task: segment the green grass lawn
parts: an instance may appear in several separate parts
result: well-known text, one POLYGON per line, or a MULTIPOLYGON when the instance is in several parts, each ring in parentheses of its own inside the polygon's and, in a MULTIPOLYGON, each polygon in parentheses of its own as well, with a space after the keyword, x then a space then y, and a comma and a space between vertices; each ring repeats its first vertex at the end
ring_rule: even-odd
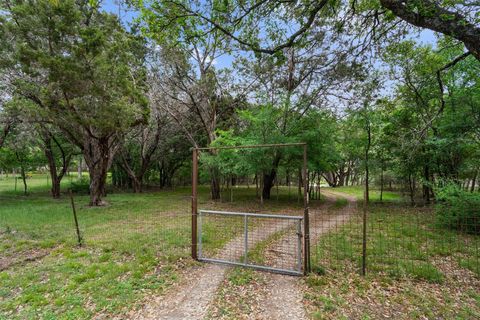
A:
MULTIPOLYGON (((329 190, 336 191, 355 196, 361 201, 364 197, 364 190, 363 186, 345 186, 343 187, 328 188, 329 190)), ((402 196, 398 192, 386 191, 384 189, 382 200, 385 201, 402 201, 402 196)), ((370 200, 375 202, 380 200, 380 190, 374 189, 369 189, 370 200)))
MULTIPOLYGON (((181 269, 194 262, 190 259, 190 188, 136 194, 128 193, 114 193, 107 196, 108 206, 99 208, 87 207, 88 195, 76 193, 75 198, 81 234, 84 240, 84 247, 78 247, 69 197, 65 195, 59 200, 50 199, 46 175, 34 175, 28 179, 29 194, 24 197, 21 180, 17 180, 17 192, 12 177, 0 181, 0 266, 10 265, 0 273, 0 319, 89 319, 97 315, 111 316, 124 313, 135 307, 150 291, 158 295, 178 279, 181 269)), ((297 202, 295 193, 280 187, 278 201, 274 191, 271 201, 261 204, 255 199, 255 188, 235 188, 233 192, 234 202, 229 202, 231 192, 224 192, 222 202, 208 201, 208 187, 201 186, 199 197, 199 209, 239 210, 255 212, 302 212, 302 204, 297 202)), ((204 250, 212 252, 224 246, 226 242, 242 232, 243 228, 224 228, 222 220, 206 221, 203 232, 204 250)), ((77 184, 76 179, 66 177, 61 185, 65 189, 77 184)))
MULTIPOLYGON (((51 199, 48 194, 48 187, 45 176, 34 176, 29 179, 29 196, 24 196, 12 189, 13 179, 0 181, 0 258, 9 263, 16 263, 0 273, 0 319, 88 319, 97 314, 115 314, 125 312, 148 292, 161 292, 176 279, 179 259, 188 257, 190 229, 188 190, 180 189, 173 192, 160 192, 137 195, 131 194, 112 194, 107 197, 110 206, 99 208, 87 208, 88 195, 75 195, 81 233, 85 243, 82 248, 77 247, 73 218, 69 199, 65 196, 58 200, 51 199), (36 261, 21 262, 28 258, 42 257, 36 261)), ((67 178, 62 186, 67 186, 71 183, 67 178)))
MULTIPOLYGON (((0 273, 0 319, 89 319, 96 316, 108 318, 124 314, 142 303, 145 296, 162 293, 181 277, 183 270, 194 263, 190 258, 190 188, 135 194, 123 192, 109 194, 106 199, 110 205, 100 208, 88 208, 88 196, 81 193, 75 195, 81 233, 84 240, 84 246, 78 248, 69 197, 64 196, 58 200, 50 199, 46 175, 35 175, 29 179, 29 195, 24 196, 20 188, 14 191, 14 179, 0 180, 0 268, 5 267, 0 273)), ((402 203, 400 195, 385 193, 384 204, 373 201, 368 215, 367 278, 357 276, 361 260, 361 220, 358 214, 351 217, 347 224, 338 227, 321 237, 312 249, 312 266, 315 273, 305 279, 306 295, 310 311, 314 318, 338 319, 345 315, 351 318, 360 318, 376 312, 375 306, 368 308, 370 295, 379 301, 381 306, 409 305, 405 318, 438 317, 476 318, 480 311, 480 294, 475 281, 480 276, 479 237, 438 228, 434 222, 433 211, 428 208, 413 208, 402 203), (459 284, 460 279, 469 280, 459 284), (352 302, 354 296, 359 298, 352 302)), ((201 186, 199 198, 199 209, 209 209, 296 214, 302 214, 302 200, 297 198, 296 191, 279 187, 278 200, 274 189, 271 200, 262 205, 255 198, 255 188, 238 187, 233 189, 234 202, 230 202, 230 191, 222 193, 223 202, 208 201, 208 187, 201 186)), ((243 232, 242 223, 227 223, 221 219, 205 221, 203 233, 204 249, 212 255, 230 240, 243 232)), ((250 271, 235 270, 228 276, 236 289, 246 285, 258 289, 262 280, 250 271), (250 278, 245 283, 241 281, 244 277, 250 278)), ((282 234, 276 233, 253 247, 249 259, 261 263, 266 246, 282 234)), ((334 188, 333 190, 361 196, 361 188, 334 188)), ((332 214, 346 207, 347 202, 339 199, 330 208, 332 214)), ((63 188, 82 185, 73 178, 64 180, 63 188)), ((247 302, 251 298, 247 295, 235 298, 247 302)), ((322 201, 312 201, 311 208, 320 205, 322 201)), ((235 308, 221 301, 221 308, 235 308)), ((394 309, 384 312, 395 315, 394 309)))

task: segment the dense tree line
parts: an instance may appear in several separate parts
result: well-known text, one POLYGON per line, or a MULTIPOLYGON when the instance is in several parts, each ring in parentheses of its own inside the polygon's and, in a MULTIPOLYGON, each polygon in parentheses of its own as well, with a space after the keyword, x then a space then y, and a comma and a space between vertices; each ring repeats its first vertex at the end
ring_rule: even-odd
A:
MULTIPOLYGON (((480 152, 480 82, 478 4, 468 2, 440 3, 421 0, 411 1, 310 2, 260 1, 132 1, 127 4, 139 13, 139 18, 128 26, 114 14, 106 12, 98 1, 2 0, 0 4, 0 171, 20 173, 27 194, 27 172, 46 168, 50 171, 53 198, 61 197, 61 180, 84 162, 88 168, 90 205, 103 205, 110 172, 112 186, 142 192, 146 186, 171 187, 176 184, 188 184, 192 147, 299 142, 308 143, 310 193, 313 198, 323 182, 331 186, 361 185, 402 189, 414 203, 420 195, 428 203, 436 198, 436 188, 452 181, 461 188, 473 192, 479 190, 480 152), (437 31, 437 46, 423 45, 407 34, 418 34, 417 26, 437 31), (218 65, 226 59, 232 63, 218 65)), ((274 148, 240 153, 212 151, 202 156, 202 182, 210 184, 212 200, 221 198, 221 189, 238 183, 258 185, 261 199, 269 199, 276 185, 301 185, 301 150, 274 148)))

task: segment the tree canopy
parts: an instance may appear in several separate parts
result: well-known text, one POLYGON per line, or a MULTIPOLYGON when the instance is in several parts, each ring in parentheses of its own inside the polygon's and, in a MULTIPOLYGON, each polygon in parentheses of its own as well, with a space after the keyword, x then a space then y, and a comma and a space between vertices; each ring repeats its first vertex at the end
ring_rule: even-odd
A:
MULTIPOLYGON (((194 1, 162 0, 129 1, 124 5, 136 12, 136 18, 127 23, 98 1, 1 0, 0 7, 0 170, 28 173, 37 170, 48 170, 53 183, 52 196, 61 197, 60 181, 76 167, 80 176, 85 165, 88 170, 90 205, 103 205, 108 186, 141 192, 155 185, 162 188, 190 183, 191 147, 298 142, 307 142, 309 176, 312 190, 323 184, 334 186, 359 184, 397 187, 410 194, 412 203, 419 192, 427 203, 435 199, 435 188, 447 180, 474 192, 478 186, 480 129, 479 46, 479 4, 469 1, 386 0, 338 1, 279 1, 275 0, 221 1, 194 1), (427 45, 417 37, 423 29, 433 30, 435 37, 427 45)), ((212 151, 202 156, 205 168, 201 183, 210 183, 212 199, 220 199, 223 187, 239 182, 260 184, 262 199, 269 199, 274 185, 300 183, 301 150, 273 148, 245 151, 212 151)))

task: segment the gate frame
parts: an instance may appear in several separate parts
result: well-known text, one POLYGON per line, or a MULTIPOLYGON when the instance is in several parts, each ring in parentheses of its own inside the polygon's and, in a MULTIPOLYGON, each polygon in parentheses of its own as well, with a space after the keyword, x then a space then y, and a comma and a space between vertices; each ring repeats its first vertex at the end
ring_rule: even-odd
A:
POLYGON ((198 261, 218 263, 222 264, 239 266, 273 272, 282 274, 299 276, 303 274, 302 270, 303 264, 302 253, 302 241, 303 235, 301 231, 301 226, 303 222, 303 215, 293 216, 288 215, 272 214, 247 213, 241 212, 232 212, 212 210, 199 210, 199 219, 200 221, 198 231, 198 261), (268 219, 284 219, 294 221, 293 227, 296 229, 297 239, 296 266, 297 266, 296 270, 253 264, 248 261, 248 217, 268 219), (213 258, 203 257, 202 246, 202 218, 209 214, 224 216, 230 216, 243 217, 244 225, 244 245, 243 262, 239 262, 213 258))
POLYGON ((303 236, 304 244, 304 259, 303 272, 305 276, 311 270, 310 255, 310 244, 309 221, 309 206, 308 185, 307 162, 307 144, 303 142, 297 143, 269 144, 249 145, 231 146, 209 147, 195 147, 192 151, 192 188, 191 209, 192 213, 191 228, 191 255, 194 260, 198 260, 198 237, 197 233, 198 219, 198 157, 200 151, 218 150, 227 149, 242 149, 286 147, 294 146, 303 147, 303 165, 302 174, 303 190, 304 212, 303 218, 304 226, 304 232, 303 236))

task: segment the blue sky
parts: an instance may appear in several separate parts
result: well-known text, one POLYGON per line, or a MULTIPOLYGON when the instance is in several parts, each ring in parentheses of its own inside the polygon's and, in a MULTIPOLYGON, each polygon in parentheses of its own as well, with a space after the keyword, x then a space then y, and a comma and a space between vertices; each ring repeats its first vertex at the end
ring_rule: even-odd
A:
POLYGON ((119 9, 118 2, 114 0, 105 0, 103 1, 102 2, 102 7, 105 11, 113 13, 119 15, 122 21, 127 24, 133 20, 134 18, 138 16, 138 13, 134 11, 126 10, 124 5, 121 9, 119 13, 119 9))

